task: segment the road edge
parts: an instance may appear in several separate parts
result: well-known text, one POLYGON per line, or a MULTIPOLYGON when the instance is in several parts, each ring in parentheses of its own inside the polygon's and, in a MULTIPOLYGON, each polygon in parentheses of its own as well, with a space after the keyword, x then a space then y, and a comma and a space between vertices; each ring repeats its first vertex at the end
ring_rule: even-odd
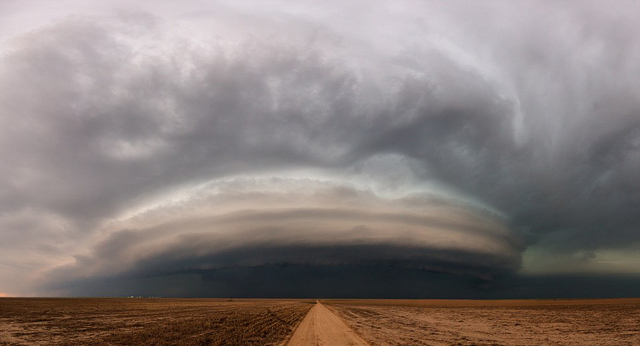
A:
POLYGON ((310 312, 313 307, 320 301, 316 300, 316 303, 312 305, 311 306, 305 315, 299 320, 291 331, 281 342, 276 345, 279 346, 284 346, 288 345, 289 342, 292 337, 295 333, 302 322, 310 312))
POLYGON ((365 344, 370 346, 371 344, 363 338, 362 337, 359 333, 357 333, 355 329, 351 327, 350 326, 346 321, 337 311, 334 307, 329 304, 323 304, 318 299, 318 303, 322 304, 326 308, 332 313, 348 328, 353 332, 353 334, 365 344))

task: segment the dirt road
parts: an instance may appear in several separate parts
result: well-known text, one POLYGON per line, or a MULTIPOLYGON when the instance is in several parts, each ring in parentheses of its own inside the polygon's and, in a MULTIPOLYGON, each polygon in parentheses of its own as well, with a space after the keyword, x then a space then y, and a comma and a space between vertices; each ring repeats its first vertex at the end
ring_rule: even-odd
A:
POLYGON ((318 301, 315 306, 309 311, 296 330, 287 345, 290 346, 320 346, 324 345, 333 346, 368 346, 368 344, 361 339, 334 314, 320 303, 318 301))

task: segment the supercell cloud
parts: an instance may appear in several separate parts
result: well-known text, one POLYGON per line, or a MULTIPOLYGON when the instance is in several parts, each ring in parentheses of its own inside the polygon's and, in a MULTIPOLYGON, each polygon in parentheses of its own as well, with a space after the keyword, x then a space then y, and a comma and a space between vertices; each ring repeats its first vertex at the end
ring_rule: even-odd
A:
POLYGON ((154 3, 70 2, 64 7, 33 1, 1 4, 0 42, 0 292, 16 295, 308 296, 468 297, 585 296, 604 293, 570 289, 604 279, 621 294, 637 294, 640 255, 640 9, 635 2, 415 2, 268 2, 154 3))

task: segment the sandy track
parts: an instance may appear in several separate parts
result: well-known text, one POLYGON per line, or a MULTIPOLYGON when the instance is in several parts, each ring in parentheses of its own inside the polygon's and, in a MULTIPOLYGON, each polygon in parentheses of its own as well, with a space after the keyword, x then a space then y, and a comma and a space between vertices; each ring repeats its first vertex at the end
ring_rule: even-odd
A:
POLYGON ((334 314, 320 303, 318 302, 308 313, 295 331, 287 345, 290 346, 320 346, 324 345, 333 346, 368 346, 368 344, 361 339, 334 314))

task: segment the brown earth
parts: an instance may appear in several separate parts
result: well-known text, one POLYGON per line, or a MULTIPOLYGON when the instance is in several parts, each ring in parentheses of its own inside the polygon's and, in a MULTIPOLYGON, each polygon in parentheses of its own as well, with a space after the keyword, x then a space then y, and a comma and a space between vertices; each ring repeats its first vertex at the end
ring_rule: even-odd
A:
POLYGON ((1 298, 0 303, 0 346, 19 345, 283 345, 290 336, 289 345, 341 345, 431 345, 640 345, 640 299, 586 300, 505 300, 493 301, 471 300, 325 300, 315 306, 313 301, 285 300, 163 299, 39 299, 1 298))
POLYGON ((284 300, 236 300, 232 301, 208 299, 43 299, 1 298, 0 303, 0 345, 209 345, 277 345, 283 343, 313 305, 314 301, 284 300))
POLYGON ((300 324, 289 341, 288 346, 369 346, 350 329, 332 312, 318 302, 309 312, 300 324))
POLYGON ((409 345, 640 345, 640 299, 604 299, 600 300, 501 300, 493 301, 471 300, 323 300, 322 302, 341 317, 345 323, 372 346, 409 345))

